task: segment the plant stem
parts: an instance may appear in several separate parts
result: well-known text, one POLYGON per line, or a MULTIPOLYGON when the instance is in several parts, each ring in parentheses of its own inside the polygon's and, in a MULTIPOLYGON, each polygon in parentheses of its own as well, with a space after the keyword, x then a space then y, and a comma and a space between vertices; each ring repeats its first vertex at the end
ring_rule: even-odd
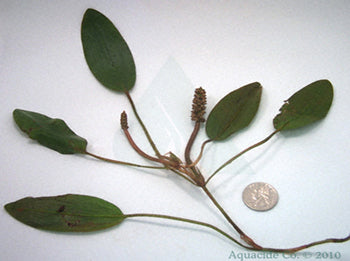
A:
POLYGON ((168 169, 170 170, 179 176, 185 179, 194 185, 196 185, 193 181, 186 176, 179 172, 174 169, 167 167, 150 166, 137 164, 121 161, 111 159, 100 156, 86 151, 85 154, 103 161, 111 163, 125 165, 135 167, 145 168, 152 169, 168 169))
POLYGON ((254 248, 246 246, 228 234, 222 230, 213 225, 203 222, 184 218, 166 215, 157 214, 137 213, 135 214, 130 214, 124 215, 125 218, 144 217, 158 218, 165 219, 174 220, 176 221, 189 223, 209 228, 219 233, 242 247, 243 247, 249 250, 254 250, 254 248))
POLYGON ((185 152, 184 154, 186 163, 189 164, 193 163, 192 162, 190 156, 190 152, 195 139, 199 131, 200 127, 200 122, 197 121, 195 124, 193 131, 186 146, 185 152))
POLYGON ((203 154, 205 145, 213 140, 209 139, 205 141, 204 141, 202 145, 201 146, 200 154, 198 156, 194 162, 193 162, 189 165, 188 166, 188 167, 192 167, 198 164, 198 163, 201 159, 203 154))
POLYGON ((153 161, 160 163, 162 163, 162 161, 158 158, 153 157, 149 155, 140 149, 136 144, 132 138, 128 130, 127 129, 123 129, 125 135, 131 146, 138 154, 147 159, 153 161))
POLYGON ((265 248, 261 249, 262 251, 273 252, 277 252, 292 253, 300 251, 314 246, 329 243, 342 243, 350 240, 350 235, 346 236, 348 237, 342 238, 330 238, 310 243, 296 247, 292 248, 281 249, 277 248, 265 248))
POLYGON ((149 166, 137 164, 121 161, 111 159, 107 158, 97 155, 94 154, 90 152, 86 151, 85 154, 98 159, 106 162, 118 164, 130 166, 143 168, 158 169, 166 169, 166 167, 149 166))
POLYGON ((134 214, 127 214, 123 216, 126 218, 130 218, 145 217, 165 219, 194 224, 200 226, 206 227, 211 229, 215 231, 242 247, 248 250, 259 251, 269 252, 292 253, 296 252, 318 245, 329 243, 340 243, 345 242, 350 240, 350 235, 344 238, 331 238, 323 240, 317 241, 307 244, 292 248, 266 248, 254 246, 247 246, 243 244, 222 230, 215 226, 208 223, 203 222, 195 220, 178 217, 166 215, 157 214, 139 213, 134 214))
MULTIPOLYGON (((184 155, 186 163, 186 164, 190 165, 192 162, 190 155, 191 149, 195 139, 198 134, 200 127, 201 122, 200 121, 196 121, 193 131, 190 137, 186 147, 184 155)), ((190 169, 192 172, 194 176, 192 178, 198 186, 202 186, 206 183, 205 182, 203 175, 200 173, 199 169, 194 166, 191 166, 190 169)))
POLYGON ((131 105, 133 111, 136 117, 144 132, 147 138, 155 153, 159 158, 161 155, 155 144, 152 139, 147 129, 141 119, 137 111, 134 103, 131 97, 129 92, 127 90, 125 93, 131 105))
POLYGON ((267 137, 264 139, 249 147, 237 154, 233 157, 227 161, 222 165, 207 179, 206 184, 210 183, 209 182, 218 172, 231 163, 239 157, 243 155, 245 153, 251 150, 252 149, 257 147, 263 144, 269 140, 282 129, 277 129, 267 137))
POLYGON ((189 182, 194 185, 197 185, 194 181, 186 176, 180 172, 174 169, 170 168, 169 168, 170 170, 181 177, 185 179, 189 182))
MULTIPOLYGON (((121 126, 128 141, 131 146, 138 154, 147 159, 156 162, 160 163, 164 165, 164 169, 168 169, 195 185, 197 185, 193 180, 187 177, 188 176, 192 178, 194 178, 194 174, 181 166, 180 162, 172 160, 172 159, 173 158, 160 155, 156 158, 149 155, 139 148, 135 142, 134 141, 128 130, 127 117, 125 110, 121 115, 121 126), (186 174, 187 176, 183 175, 186 174)), ((203 178, 203 182, 204 184, 204 180, 203 178)), ((175 158, 177 158, 176 155, 175 158)))
POLYGON ((203 190, 213 203, 216 206, 226 219, 240 235, 241 239, 245 241, 246 243, 250 245, 255 249, 257 250, 262 249, 262 247, 255 243, 250 237, 246 235, 230 217, 217 201, 205 185, 201 187, 203 190))

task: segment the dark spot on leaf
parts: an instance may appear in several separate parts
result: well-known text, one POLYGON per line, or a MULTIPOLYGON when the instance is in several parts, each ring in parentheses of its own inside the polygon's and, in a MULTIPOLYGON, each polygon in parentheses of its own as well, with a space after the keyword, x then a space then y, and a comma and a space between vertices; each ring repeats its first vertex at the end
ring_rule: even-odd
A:
POLYGON ((79 225, 80 221, 81 220, 78 220, 74 222, 70 222, 68 221, 66 222, 68 226, 72 228, 79 225))
POLYGON ((63 205, 61 206, 60 207, 57 211, 59 213, 63 212, 65 210, 65 206, 63 205))

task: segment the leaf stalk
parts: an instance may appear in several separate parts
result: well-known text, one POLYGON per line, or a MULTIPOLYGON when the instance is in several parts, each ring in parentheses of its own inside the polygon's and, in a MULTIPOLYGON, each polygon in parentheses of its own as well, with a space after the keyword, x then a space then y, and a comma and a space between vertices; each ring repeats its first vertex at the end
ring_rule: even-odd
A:
POLYGON ((137 111, 136 107, 130 94, 127 90, 125 93, 128 99, 134 113, 145 134, 149 142, 155 153, 159 158, 161 155, 159 151, 151 137, 146 127, 140 117, 137 111))
POLYGON ((223 164, 207 179, 206 184, 208 184, 211 179, 220 171, 225 167, 227 166, 235 160, 247 152, 261 145, 262 145, 272 138, 275 134, 276 134, 282 129, 277 129, 267 137, 264 139, 245 149, 234 156, 227 161, 223 164))
POLYGON ((123 216, 126 218, 130 218, 145 217, 156 218, 172 220, 182 222, 189 223, 209 228, 215 231, 244 248, 251 250, 254 250, 254 248, 247 246, 246 246, 225 232, 217 227, 208 223, 203 222, 195 220, 184 218, 167 215, 155 214, 141 213, 137 213, 135 214, 127 214, 123 216))
POLYGON ((116 160, 111 159, 100 156, 87 151, 85 151, 85 154, 100 160, 111 163, 125 165, 135 167, 145 168, 156 169, 166 169, 165 167, 153 166, 142 165, 133 163, 116 160))
POLYGON ((217 227, 211 224, 195 220, 179 217, 167 215, 158 214, 140 213, 133 214, 124 214, 123 217, 126 218, 136 218, 140 217, 147 218, 154 218, 165 219, 188 223, 208 228, 222 235, 231 241, 244 248, 251 251, 267 252, 288 253, 294 253, 318 245, 329 243, 342 243, 350 240, 350 234, 346 237, 342 238, 330 238, 310 243, 296 247, 290 248, 271 248, 261 247, 257 245, 249 246, 243 244, 224 231, 217 227))
POLYGON ((249 236, 247 236, 231 218, 223 208, 217 201, 205 185, 201 187, 205 193, 210 199, 213 203, 223 215, 225 218, 240 235, 241 239, 244 240, 244 241, 255 249, 262 249, 262 247, 254 242, 249 236))

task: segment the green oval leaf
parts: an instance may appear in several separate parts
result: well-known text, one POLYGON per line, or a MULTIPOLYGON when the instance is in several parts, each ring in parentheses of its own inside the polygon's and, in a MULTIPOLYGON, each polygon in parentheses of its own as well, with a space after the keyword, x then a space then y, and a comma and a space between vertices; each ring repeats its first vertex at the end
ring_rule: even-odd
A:
POLYGON ((100 83, 109 89, 120 92, 125 92, 131 89, 135 85, 136 75, 135 66, 132 54, 127 44, 117 29, 109 19, 99 12, 93 9, 88 9, 85 13, 83 18, 81 30, 81 36, 83 47, 85 57, 89 67, 93 74, 100 83))
POLYGON ((280 109, 280 113, 273 119, 273 124, 276 129, 288 130, 303 127, 316 121, 320 120, 326 116, 331 106, 333 98, 333 88, 331 83, 327 80, 320 80, 312 83, 303 88, 291 96, 283 105, 280 109))
POLYGON ((256 113, 258 109, 261 97, 262 87, 259 82, 254 82, 238 89, 230 93, 220 100, 210 113, 207 120, 206 129, 207 136, 211 139, 216 140, 222 140, 227 138, 234 133, 249 125, 256 113))
POLYGON ((13 117, 16 123, 23 132, 27 133, 30 138, 36 140, 44 146, 63 154, 85 153, 87 144, 87 141, 83 138, 75 134, 67 125, 63 120, 59 119, 53 119, 42 114, 30 111, 16 109, 13 113, 13 117))
POLYGON ((53 231, 72 232, 87 232, 105 229, 116 225, 122 222, 125 218, 120 209, 113 204, 99 198, 84 195, 66 194, 66 195, 47 197, 37 197, 39 198, 27 197, 5 205, 5 208, 10 215, 19 221, 34 228, 53 231))

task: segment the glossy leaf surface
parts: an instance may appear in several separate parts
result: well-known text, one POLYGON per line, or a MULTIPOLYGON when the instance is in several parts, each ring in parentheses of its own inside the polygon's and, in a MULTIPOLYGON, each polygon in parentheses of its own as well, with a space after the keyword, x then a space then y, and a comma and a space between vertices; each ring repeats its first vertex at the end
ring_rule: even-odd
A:
POLYGON ((64 195, 51 197, 37 197, 39 198, 27 197, 6 205, 5 208, 9 214, 19 221, 34 228, 53 231, 72 232, 87 232, 99 230, 114 226, 120 223, 124 220, 124 216, 120 209, 114 205, 106 201, 99 198, 89 196, 72 194, 68 194, 64 195))
POLYGON ((262 86, 258 82, 254 82, 238 89, 230 93, 220 100, 210 113, 207 120, 206 129, 207 136, 211 139, 216 140, 224 140, 234 133, 249 125, 257 112, 260 102, 262 90, 262 86))
POLYGON ((125 92, 129 90, 134 86, 136 78, 136 73, 135 66, 132 54, 127 44, 118 30, 109 19, 99 12, 93 9, 88 9, 85 13, 82 23, 81 32, 81 36, 83 47, 85 57, 89 67, 93 74, 100 83, 106 87, 115 91, 121 92, 125 92))
POLYGON ((331 106, 333 98, 333 88, 331 83, 327 80, 319 80, 308 85, 297 92, 288 99, 280 109, 280 113, 274 118, 273 122, 275 129, 284 128, 281 130, 287 130, 294 129, 302 127, 324 118, 327 114, 331 106))
POLYGON ((36 140, 44 146, 54 150, 63 154, 83 153, 86 151, 87 141, 83 138, 75 134, 67 125, 63 120, 59 119, 53 119, 42 114, 30 111, 16 109, 13 113, 13 117, 16 123, 23 132, 27 133, 30 138, 36 140))

